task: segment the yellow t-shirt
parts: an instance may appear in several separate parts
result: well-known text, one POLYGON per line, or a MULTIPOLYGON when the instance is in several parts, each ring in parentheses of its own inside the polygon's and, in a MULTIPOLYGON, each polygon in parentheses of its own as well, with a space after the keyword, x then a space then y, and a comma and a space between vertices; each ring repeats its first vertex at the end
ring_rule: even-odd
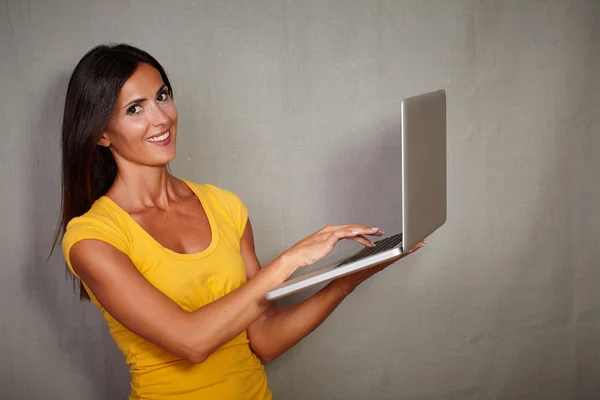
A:
MULTIPOLYGON (((87 213, 70 221, 63 240, 63 252, 69 268, 73 271, 69 258, 69 251, 77 241, 88 238, 98 239, 109 243, 129 256, 135 266, 150 283, 177 303, 185 310, 190 312, 220 298, 244 284, 247 279, 245 267, 240 251, 240 240, 247 222, 247 209, 235 193, 206 184, 201 185, 185 181, 198 197, 208 218, 212 233, 212 240, 208 248, 198 254, 180 254, 163 247, 151 236, 128 214, 109 198, 105 196, 98 199, 87 213)), ((98 302, 86 286, 92 301, 102 312, 117 345, 125 356, 132 376, 130 400, 139 399, 175 399, 179 400, 198 399, 239 400, 243 399, 262 400, 272 399, 272 395, 267 385, 266 373, 260 361, 251 350, 246 331, 221 347, 200 364, 193 364, 161 348, 131 332, 114 319, 98 302)))

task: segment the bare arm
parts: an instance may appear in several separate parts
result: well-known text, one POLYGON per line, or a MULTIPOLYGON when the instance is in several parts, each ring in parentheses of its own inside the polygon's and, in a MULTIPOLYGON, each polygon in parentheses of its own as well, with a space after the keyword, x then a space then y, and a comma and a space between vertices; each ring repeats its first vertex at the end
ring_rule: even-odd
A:
POLYGON ((223 297, 192 312, 185 311, 176 303, 153 286, 140 274, 127 255, 101 240, 87 239, 77 243, 70 249, 70 260, 75 271, 110 315, 129 330, 163 348, 192 362, 200 363, 217 349, 244 331, 266 311, 270 304, 264 300, 266 293, 289 277, 297 268, 309 265, 329 253, 340 239, 349 238, 361 240, 361 234, 372 233, 371 228, 352 225, 341 227, 327 227, 303 240, 254 274, 250 281, 223 297))
MULTIPOLYGON (((371 276, 414 251, 423 245, 419 245, 414 250, 374 267, 334 280, 318 292, 304 301, 281 309, 275 303, 264 300, 266 311, 248 328, 248 332, 251 348, 263 361, 270 361, 282 354, 316 329, 359 284, 371 276)), ((251 227, 249 223, 249 228, 242 239, 241 249, 250 281, 261 271, 260 264, 255 254, 254 241, 251 227)))
POLYGON ((281 308, 272 303, 266 311, 247 329, 252 350, 264 361, 271 361, 288 350, 317 328, 337 307, 347 295, 334 281, 312 296, 300 303, 281 308))
POLYGON ((109 314, 130 330, 140 336, 175 354, 194 362, 202 362, 215 350, 241 333, 265 311, 267 305, 263 301, 266 292, 287 278, 294 271, 279 258, 261 270, 255 279, 216 301, 191 312, 185 311, 176 303, 153 286, 143 277, 124 253, 101 241, 88 239, 77 243, 71 249, 71 261, 74 269, 109 314))
MULTIPOLYGON (((249 340, 252 350, 264 361, 271 361, 296 344, 315 329, 329 316, 345 297, 346 293, 341 290, 337 290, 335 286, 329 285, 303 302, 284 308, 279 308, 275 303, 262 298, 261 305, 265 310, 262 314, 248 329, 249 340)), ((241 251, 246 266, 249 282, 255 279, 262 269, 256 255, 252 228, 249 221, 246 230, 242 238, 241 251)))

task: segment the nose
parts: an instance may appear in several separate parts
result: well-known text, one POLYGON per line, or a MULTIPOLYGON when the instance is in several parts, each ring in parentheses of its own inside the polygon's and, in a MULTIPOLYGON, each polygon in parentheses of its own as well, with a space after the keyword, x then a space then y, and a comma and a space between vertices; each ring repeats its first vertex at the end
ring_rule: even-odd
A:
POLYGON ((156 104, 152 107, 151 116, 151 123, 156 126, 160 126, 167 125, 169 124, 170 120, 169 116, 166 114, 164 110, 162 110, 160 106, 156 104))

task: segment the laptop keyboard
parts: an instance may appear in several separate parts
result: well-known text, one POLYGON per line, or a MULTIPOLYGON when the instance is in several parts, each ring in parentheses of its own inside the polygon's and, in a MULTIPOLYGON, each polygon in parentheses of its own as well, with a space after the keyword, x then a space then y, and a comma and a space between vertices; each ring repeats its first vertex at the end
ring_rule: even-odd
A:
POLYGON ((374 242, 375 246, 370 248, 366 247, 355 254, 344 260, 339 264, 336 268, 350 263, 358 260, 364 258, 378 254, 394 248, 402 242, 402 233, 399 233, 384 239, 374 242))

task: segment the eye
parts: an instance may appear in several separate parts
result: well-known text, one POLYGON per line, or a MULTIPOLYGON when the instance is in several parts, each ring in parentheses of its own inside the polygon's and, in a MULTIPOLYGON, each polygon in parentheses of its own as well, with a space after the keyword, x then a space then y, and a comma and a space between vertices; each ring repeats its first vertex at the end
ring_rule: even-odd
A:
POLYGON ((158 95, 157 99, 159 102, 163 102, 168 100, 169 96, 167 92, 165 91, 163 92, 162 92, 158 95))
POLYGON ((139 105, 133 105, 127 110, 127 114, 130 115, 134 115, 139 113, 140 111, 141 113, 141 106, 139 105))

